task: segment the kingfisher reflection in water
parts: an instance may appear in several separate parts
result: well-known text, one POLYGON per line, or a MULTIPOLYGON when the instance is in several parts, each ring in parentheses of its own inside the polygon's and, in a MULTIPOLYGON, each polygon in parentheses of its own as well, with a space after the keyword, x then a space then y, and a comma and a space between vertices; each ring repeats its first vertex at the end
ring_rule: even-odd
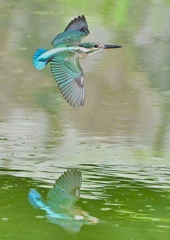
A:
POLYGON ((88 213, 80 209, 79 207, 75 206, 75 202, 76 203, 80 197, 80 189, 82 180, 82 176, 80 171, 76 169, 69 169, 63 173, 56 181, 53 188, 48 191, 45 201, 40 194, 34 189, 30 189, 29 196, 28 194, 29 201, 33 207, 46 211, 47 219, 51 222, 59 225, 66 230, 73 232, 79 232, 81 227, 85 224, 88 225, 99 223, 98 219, 89 215, 88 213))

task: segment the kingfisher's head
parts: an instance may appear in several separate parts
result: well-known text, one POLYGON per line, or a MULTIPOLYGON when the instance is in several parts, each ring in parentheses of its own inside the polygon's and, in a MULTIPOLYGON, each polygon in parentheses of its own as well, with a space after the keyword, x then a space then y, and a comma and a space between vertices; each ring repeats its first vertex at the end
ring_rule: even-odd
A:
POLYGON ((87 54, 88 54, 88 55, 98 51, 100 50, 107 49, 120 48, 123 46, 116 45, 102 44, 93 42, 90 42, 86 43, 82 43, 78 46, 82 48, 80 49, 87 54))

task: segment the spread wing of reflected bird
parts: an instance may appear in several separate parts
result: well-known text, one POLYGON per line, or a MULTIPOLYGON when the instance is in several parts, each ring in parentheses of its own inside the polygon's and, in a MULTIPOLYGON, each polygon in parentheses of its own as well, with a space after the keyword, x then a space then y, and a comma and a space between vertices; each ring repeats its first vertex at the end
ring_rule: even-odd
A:
POLYGON ((78 200, 80 196, 80 190, 82 179, 81 173, 79 170, 75 169, 69 169, 62 175, 57 179, 55 184, 53 188, 47 193, 46 199, 48 206, 49 204, 51 208, 55 210, 62 209, 69 209, 73 207, 74 205, 78 200))
POLYGON ((83 106, 85 101, 85 91, 84 87, 85 83, 85 76, 78 60, 87 56, 100 50, 116 48, 120 48, 122 46, 116 45, 101 44, 94 42, 81 43, 83 38, 89 35, 89 31, 88 26, 86 19, 84 15, 76 17, 70 22, 64 31, 56 36, 52 42, 53 49, 47 50, 40 48, 35 51, 33 58, 33 64, 36 69, 39 70, 43 69, 49 62, 50 64, 52 73, 54 78, 57 83, 61 93, 66 100, 71 106, 76 107, 83 106))
POLYGON ((35 208, 37 208, 45 211, 47 215, 47 219, 51 222, 59 225, 66 230, 74 232, 78 232, 82 226, 82 225, 87 224, 91 224, 98 223, 98 219, 89 215, 86 212, 75 206, 75 202, 76 203, 80 197, 80 190, 81 186, 82 178, 81 172, 77 169, 69 169, 63 173, 56 181, 53 187, 48 192, 44 200, 39 192, 34 189, 30 189, 28 196, 29 201, 31 205, 35 208))

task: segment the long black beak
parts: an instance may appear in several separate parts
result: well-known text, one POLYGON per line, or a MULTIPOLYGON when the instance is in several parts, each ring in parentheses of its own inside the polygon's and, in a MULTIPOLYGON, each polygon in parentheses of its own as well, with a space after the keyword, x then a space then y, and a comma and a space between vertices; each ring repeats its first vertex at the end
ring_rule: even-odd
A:
POLYGON ((115 45, 109 45, 105 44, 107 45, 103 45, 103 49, 107 49, 116 48, 121 48, 123 46, 115 45))

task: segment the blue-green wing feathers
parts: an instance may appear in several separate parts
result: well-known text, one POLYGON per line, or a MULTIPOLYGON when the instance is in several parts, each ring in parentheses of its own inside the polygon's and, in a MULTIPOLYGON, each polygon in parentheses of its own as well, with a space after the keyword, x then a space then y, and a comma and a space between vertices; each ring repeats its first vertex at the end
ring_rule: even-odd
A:
POLYGON ((87 23, 85 18, 84 15, 82 17, 74 18, 75 19, 71 21, 66 28, 65 31, 59 34, 53 39, 52 44, 54 47, 69 46, 74 45, 78 45, 84 37, 88 35, 91 32, 89 32, 87 23))
POLYGON ((71 208, 78 199, 79 199, 80 195, 80 190, 82 178, 81 173, 79 170, 75 169, 69 169, 65 172, 57 179, 55 184, 53 188, 49 190, 48 194, 47 192, 46 200, 47 204, 53 209, 67 209, 71 208))
POLYGON ((84 105, 85 97, 85 88, 84 90, 85 77, 82 69, 79 63, 79 58, 77 53, 75 53, 65 52, 53 58, 50 63, 51 67, 51 70, 54 78, 58 84, 60 90, 63 96, 70 105, 74 107, 78 107, 84 105))

